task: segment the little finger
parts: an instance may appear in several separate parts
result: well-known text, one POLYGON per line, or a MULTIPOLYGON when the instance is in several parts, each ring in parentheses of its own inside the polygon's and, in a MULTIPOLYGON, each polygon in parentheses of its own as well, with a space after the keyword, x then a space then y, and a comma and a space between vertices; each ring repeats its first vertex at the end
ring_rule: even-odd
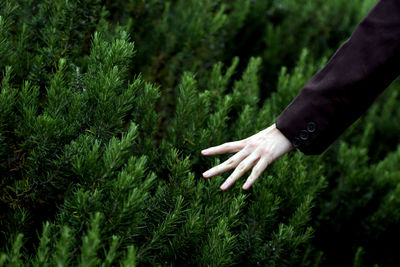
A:
POLYGON ((271 159, 268 157, 262 157, 257 163, 254 167, 250 175, 246 181, 242 188, 245 190, 249 189, 254 183, 261 174, 271 162, 271 159))

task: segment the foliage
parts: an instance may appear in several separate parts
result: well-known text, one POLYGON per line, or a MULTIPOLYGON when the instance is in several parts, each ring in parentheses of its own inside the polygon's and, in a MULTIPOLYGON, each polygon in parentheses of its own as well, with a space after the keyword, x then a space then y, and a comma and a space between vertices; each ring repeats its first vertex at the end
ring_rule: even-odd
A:
POLYGON ((200 173, 232 156, 202 157, 200 149, 244 138, 269 126, 309 79, 325 62, 371 7, 375 1, 305 1, 189 0, 70 1, 2 0, 0 4, 0 66, 1 70, 0 115, 0 230, 0 266, 58 266, 81 265, 85 266, 140 265, 260 266, 361 265, 366 262, 393 266, 399 259, 395 249, 399 237, 400 151, 398 134, 400 130, 399 89, 398 80, 381 95, 369 110, 354 124, 323 155, 306 157, 297 151, 286 155, 269 166, 249 191, 242 191, 240 179, 229 191, 221 192, 218 188, 228 173, 206 180, 200 173))

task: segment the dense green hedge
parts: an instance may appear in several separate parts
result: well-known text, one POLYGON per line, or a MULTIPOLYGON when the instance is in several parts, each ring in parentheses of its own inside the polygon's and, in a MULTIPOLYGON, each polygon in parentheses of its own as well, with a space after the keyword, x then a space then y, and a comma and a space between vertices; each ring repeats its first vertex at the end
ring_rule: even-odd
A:
POLYGON ((0 174, 0 265, 69 266, 153 265, 170 266, 188 265, 211 266, 285 266, 368 265, 391 266, 400 261, 398 250, 400 210, 400 137, 399 81, 395 81, 377 100, 369 110, 320 156, 305 156, 300 151, 291 152, 269 166, 249 191, 241 190, 242 179, 226 192, 218 190, 228 173, 206 180, 200 174, 230 156, 202 157, 199 150, 221 143, 244 138, 269 126, 315 72, 320 69, 376 1, 311 0, 180 0, 78 1, 56 0, 0 0, 0 174))

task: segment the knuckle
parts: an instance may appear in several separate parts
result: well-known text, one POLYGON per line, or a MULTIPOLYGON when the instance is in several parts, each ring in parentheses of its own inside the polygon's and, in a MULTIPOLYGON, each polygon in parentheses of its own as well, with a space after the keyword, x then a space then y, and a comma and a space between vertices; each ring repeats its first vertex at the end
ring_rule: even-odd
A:
POLYGON ((248 146, 250 147, 254 147, 258 145, 258 142, 256 140, 252 139, 252 140, 248 142, 248 146))
POLYGON ((261 159, 262 155, 259 150, 256 150, 253 154, 254 156, 252 162, 255 163, 256 163, 261 159))
POLYGON ((248 181, 247 179, 248 183, 253 184, 255 180, 255 177, 253 176, 248 177, 248 181))
POLYGON ((243 171, 245 170, 246 166, 244 164, 240 164, 238 167, 238 171, 242 172, 243 171))
POLYGON ((258 177, 259 175, 260 177, 261 171, 260 169, 256 169, 255 168, 254 173, 253 175, 254 179, 258 177))
POLYGON ((272 152, 270 148, 266 147, 263 147, 261 151, 263 156, 271 156, 272 154, 272 152))
POLYGON ((226 163, 227 166, 230 167, 234 165, 234 159, 230 158, 232 159, 228 159, 226 163))
POLYGON ((247 145, 247 141, 243 140, 241 141, 237 144, 237 148, 240 149, 242 149, 246 147, 247 145))
POLYGON ((268 166, 273 162, 271 161, 273 161, 271 157, 266 157, 265 160, 265 165, 268 166))
POLYGON ((232 144, 231 142, 227 142, 222 145, 224 148, 231 148, 232 144))
POLYGON ((251 140, 248 144, 249 147, 253 149, 260 148, 258 147, 263 147, 263 143, 262 141, 264 140, 258 139, 255 139, 251 140))

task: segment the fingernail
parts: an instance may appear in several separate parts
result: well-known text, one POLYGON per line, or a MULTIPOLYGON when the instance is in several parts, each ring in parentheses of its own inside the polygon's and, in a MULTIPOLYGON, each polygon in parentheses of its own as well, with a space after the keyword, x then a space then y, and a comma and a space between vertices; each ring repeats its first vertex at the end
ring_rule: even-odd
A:
POLYGON ((208 150, 206 149, 204 150, 202 150, 201 153, 203 154, 207 154, 208 150))
POLYGON ((248 185, 246 182, 242 187, 242 189, 247 190, 248 189, 248 185))
POLYGON ((220 188, 221 190, 225 190, 227 188, 227 184, 225 183, 221 185, 220 188))
POLYGON ((212 173, 211 171, 207 171, 203 173, 203 176, 206 177, 210 177, 212 173))

